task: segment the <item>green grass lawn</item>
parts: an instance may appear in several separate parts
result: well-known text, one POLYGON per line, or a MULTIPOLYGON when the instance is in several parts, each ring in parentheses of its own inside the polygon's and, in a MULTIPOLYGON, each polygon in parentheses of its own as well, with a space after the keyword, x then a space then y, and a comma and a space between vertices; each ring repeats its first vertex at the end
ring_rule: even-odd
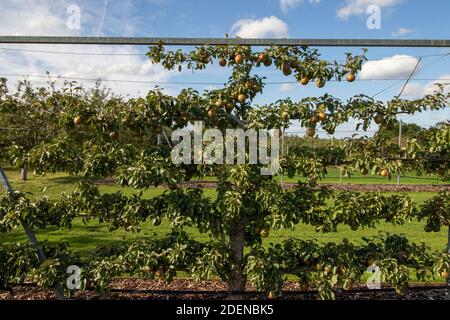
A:
MULTIPOLYGON (((356 173, 348 177, 343 175, 341 178, 341 173, 339 168, 333 167, 329 167, 327 170, 328 174, 319 182, 324 183, 334 183, 357 184, 397 184, 397 175, 393 174, 391 179, 382 177, 378 175, 363 175, 356 173)), ((444 181, 435 175, 427 175, 419 176, 411 172, 407 172, 405 175, 400 177, 400 184, 448 184, 450 181, 444 181)), ((286 176, 281 177, 277 175, 277 180, 281 179, 285 182, 297 182, 299 179, 299 177, 290 178, 286 176)))
MULTIPOLYGON (((72 229, 65 228, 61 229, 50 227, 44 230, 37 231, 38 240, 48 240, 52 242, 68 242, 73 251, 78 252, 81 256, 85 256, 98 245, 122 241, 131 241, 144 238, 161 237, 170 231, 170 221, 165 221, 159 226, 154 226, 149 222, 141 225, 141 231, 137 233, 128 232, 122 229, 110 232, 105 224, 100 224, 94 221, 84 225, 80 220, 75 220, 72 229)), ((338 242, 345 238, 355 241, 360 241, 362 236, 372 236, 381 231, 406 235, 412 242, 425 242, 434 249, 442 250, 446 247, 447 239, 447 231, 443 230, 438 233, 424 233, 423 228, 423 223, 412 222, 401 226, 395 226, 391 224, 381 223, 375 228, 353 231, 349 227, 341 226, 337 232, 324 234, 316 232, 313 227, 300 224, 293 230, 286 230, 272 231, 269 237, 264 240, 265 244, 281 242, 288 237, 296 237, 302 239, 317 239, 322 242, 338 242)), ((81 180, 81 177, 73 177, 63 173, 49 174, 45 176, 37 176, 30 174, 28 181, 24 182, 19 181, 19 171, 7 167, 6 172, 13 186, 17 190, 29 192, 31 196, 47 195, 50 199, 57 199, 62 192, 71 192, 77 182, 81 180)), ((27 240, 22 229, 18 229, 5 234, 0 234, 0 243, 10 243, 27 240)), ((131 194, 136 191, 130 188, 122 188, 116 185, 101 185, 101 192, 115 192, 120 190, 125 194, 131 194)), ((419 192, 415 193, 408 193, 414 200, 420 203, 432 197, 434 193, 419 192)), ((208 234, 201 234, 193 228, 186 228, 192 237, 200 241, 209 239, 208 234)), ((144 197, 152 197, 164 193, 164 188, 150 188, 144 192, 144 197)), ((206 188, 205 193, 213 199, 216 195, 215 190, 206 188)), ((360 178, 350 181, 360 183, 368 182, 360 178)), ((434 180, 424 180, 432 184, 434 180)))
MULTIPOLYGON (((37 196, 45 194, 52 199, 58 198, 62 192, 71 192, 75 184, 84 178, 80 176, 71 176, 64 173, 53 173, 42 176, 30 173, 28 181, 24 182, 20 181, 20 174, 18 169, 14 169, 5 165, 4 169, 12 185, 16 190, 25 191, 37 196)), ((319 182, 322 183, 327 183, 366 184, 397 184, 396 177, 390 180, 379 176, 362 176, 358 174, 351 177, 344 177, 340 178, 338 169, 334 168, 330 168, 327 176, 319 182)), ((428 175, 424 176, 416 176, 411 174, 405 177, 401 177, 401 184, 446 184, 450 183, 449 181, 444 181, 440 180, 435 176, 428 175)), ((114 192, 120 190, 128 195, 136 191, 131 188, 123 188, 113 185, 102 185, 101 190, 105 192, 114 192)), ((164 191, 160 188, 152 188, 145 191, 144 196, 155 196, 164 191)), ((302 181, 305 179, 297 176, 292 178, 276 176, 276 181, 281 179, 285 182, 293 182, 302 181)), ((215 177, 207 177, 202 180, 215 181, 215 177)), ((206 190, 207 193, 214 194, 213 190, 206 190)))

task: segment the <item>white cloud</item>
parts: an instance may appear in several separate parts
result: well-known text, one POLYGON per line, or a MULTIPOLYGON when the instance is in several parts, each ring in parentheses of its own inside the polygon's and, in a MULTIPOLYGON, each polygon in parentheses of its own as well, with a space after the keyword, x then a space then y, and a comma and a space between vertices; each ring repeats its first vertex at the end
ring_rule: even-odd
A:
POLYGON ((233 24, 231 28, 231 32, 235 34, 235 36, 243 38, 284 38, 288 37, 288 28, 287 24, 278 18, 274 16, 270 16, 259 19, 245 19, 239 20, 233 24))
POLYGON ((407 35, 412 33, 416 30, 413 29, 405 28, 402 28, 404 27, 400 28, 396 31, 392 32, 392 36, 397 37, 399 37, 407 35))
POLYGON ((66 9, 69 4, 64 7, 62 2, 59 3, 55 9, 56 4, 52 4, 48 1, 30 2, 14 1, 6 2, 2 2, 2 8, 0 11, 0 34, 5 35, 69 35, 73 33, 66 27, 66 16, 52 14, 52 11, 56 10, 66 14, 66 9))
MULTIPOLYGON (((99 53, 105 55, 83 55, 12 51, 0 50, 0 74, 39 75, 45 75, 47 71, 53 76, 88 78, 116 79, 146 81, 157 81, 166 82, 174 72, 168 72, 158 65, 153 65, 147 57, 139 55, 140 51, 136 47, 128 46, 58 45, 5 45, 1 47, 34 50, 42 50, 64 52, 78 52, 99 53)), ((7 2, 0 12, 0 33, 11 35, 75 35, 75 31, 69 30, 66 25, 66 6, 71 3, 62 1, 55 4, 51 1, 27 2, 15 1, 7 2)), ((144 95, 149 89, 153 88, 155 84, 123 82, 106 82, 102 83, 117 93, 124 95, 128 94, 135 95, 139 92, 144 95)), ((28 78, 33 83, 42 85, 47 79, 32 77, 28 78)), ((12 89, 15 83, 24 77, 9 77, 9 85, 12 89)), ((87 87, 91 87, 96 83, 92 81, 75 80, 87 87)), ((86 30, 96 29, 87 25, 86 30)), ((61 84, 64 80, 57 81, 61 84)))
MULTIPOLYGON (((286 13, 291 9, 296 7, 304 2, 304 0, 279 0, 280 4, 281 11, 284 13, 286 13)), ((316 4, 320 3, 321 0, 309 0, 307 1, 311 4, 316 4)))
POLYGON ((408 77, 414 69, 418 61, 416 57, 405 55, 395 55, 391 57, 387 57, 380 60, 369 61, 363 64, 360 74, 360 79, 391 79, 408 77))
POLYGON ((284 83, 280 85, 280 91, 285 92, 292 91, 290 90, 294 89, 294 86, 288 83, 284 83))
POLYGON ((403 92, 403 96, 408 97, 420 97, 424 96, 425 90, 425 86, 421 84, 417 83, 408 83, 403 92))
POLYGON ((450 92, 450 74, 445 74, 440 76, 438 80, 430 82, 426 84, 422 84, 414 82, 409 83, 405 88, 403 95, 410 98, 417 98, 422 97, 427 94, 431 94, 438 89, 438 84, 447 84, 444 89, 444 93, 450 92))
POLYGON ((350 16, 355 15, 362 15, 366 14, 366 9, 367 11, 368 6, 373 5, 379 6, 381 8, 392 7, 402 2, 404 0, 346 0, 345 5, 337 10, 337 17, 343 20, 347 20, 350 16))
POLYGON ((299 5, 305 1, 303 0, 280 0, 280 6, 281 10, 283 13, 287 13, 289 10, 290 9, 295 7, 299 5))
MULTIPOLYGON (((137 48, 131 47, 91 46, 69 45, 62 45, 57 47, 57 51, 68 52, 87 52, 109 54, 113 55, 73 55, 26 52, 12 52, 0 50, 0 74, 37 75, 45 75, 47 70, 55 80, 58 76, 74 78, 102 79, 105 86, 111 88, 114 92, 125 95, 130 94, 135 96, 138 92, 144 94, 156 85, 151 83, 140 83, 107 81, 117 79, 131 81, 142 81, 165 82, 176 72, 167 72, 159 65, 153 65, 146 56, 134 55, 138 53, 137 48)), ((30 50, 54 50, 56 48, 43 45, 35 46, 17 46, 13 48, 22 48, 30 50)), ((92 87, 96 82, 80 79, 73 79, 87 87, 92 87)), ((7 77, 11 86, 18 80, 26 77, 7 77)), ((34 77, 28 77, 34 83, 45 81, 46 79, 34 77)), ((60 79, 60 83, 69 79, 60 79)))

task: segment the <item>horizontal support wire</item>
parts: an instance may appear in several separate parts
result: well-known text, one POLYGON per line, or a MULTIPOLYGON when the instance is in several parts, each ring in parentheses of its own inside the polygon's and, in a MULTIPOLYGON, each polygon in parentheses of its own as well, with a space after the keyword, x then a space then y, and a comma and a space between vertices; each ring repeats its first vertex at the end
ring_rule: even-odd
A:
MULTIPOLYGON (((0 47, 0 50, 12 52, 33 53, 57 54, 66 55, 73 55, 96 56, 147 56, 147 53, 129 53, 107 52, 85 52, 65 51, 43 50, 30 49, 16 48, 12 48, 0 47)), ((416 58, 422 58, 439 57, 449 55, 450 53, 443 53, 439 54, 434 54, 411 56, 398 56, 379 58, 372 58, 366 60, 368 61, 377 61, 396 60, 400 60, 416 58)), ((333 60, 339 62, 346 62, 346 60, 333 60)))
MULTIPOLYGON (((15 131, 13 130, 22 131, 38 131, 41 129, 37 128, 28 128, 8 127, 0 127, 0 130, 10 130, 15 131)), ((359 130, 361 131, 355 130, 335 130, 336 133, 376 133, 380 131, 373 130, 367 131, 359 130)), ((285 132, 285 134, 305 133, 306 133, 306 129, 302 131, 293 131, 285 132)), ((316 130, 316 132, 326 132, 328 131, 322 130, 316 130)), ((173 119, 181 119, 184 117, 173 117, 173 119)))
MULTIPOLYGON (((110 79, 102 77, 93 78, 83 77, 68 76, 52 75, 42 75, 20 74, 0 74, 1 77, 5 77, 44 78, 51 80, 64 79, 69 80, 92 81, 116 82, 131 83, 156 84, 179 85, 226 85, 226 82, 185 82, 163 81, 132 80, 120 79, 110 79)), ((357 79, 356 82, 365 81, 406 81, 406 78, 374 78, 370 79, 357 79)), ((418 78, 413 81, 450 81, 450 78, 418 78)), ((267 85, 295 84, 299 82, 295 81, 280 81, 278 82, 269 82, 263 83, 267 85)), ((339 80, 335 79, 331 79, 326 82, 339 82, 339 80)), ((446 84, 442 83, 444 85, 450 85, 446 84)))

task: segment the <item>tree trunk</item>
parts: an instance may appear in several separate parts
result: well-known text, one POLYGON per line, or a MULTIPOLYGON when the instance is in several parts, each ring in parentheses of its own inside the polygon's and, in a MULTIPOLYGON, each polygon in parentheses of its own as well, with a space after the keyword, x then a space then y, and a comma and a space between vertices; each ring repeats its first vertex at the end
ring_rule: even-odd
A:
MULTIPOLYGON (((230 231, 231 257, 232 267, 230 275, 229 288, 231 292, 240 292, 245 291, 246 280, 246 276, 244 274, 243 258, 244 256, 245 234, 245 219, 242 217, 238 217, 235 221, 234 225, 230 231)), ((233 295, 233 299, 242 299, 241 295, 233 295)))
POLYGON ((27 181, 28 166, 27 168, 27 166, 23 166, 25 167, 21 168, 20 177, 21 181, 27 181))

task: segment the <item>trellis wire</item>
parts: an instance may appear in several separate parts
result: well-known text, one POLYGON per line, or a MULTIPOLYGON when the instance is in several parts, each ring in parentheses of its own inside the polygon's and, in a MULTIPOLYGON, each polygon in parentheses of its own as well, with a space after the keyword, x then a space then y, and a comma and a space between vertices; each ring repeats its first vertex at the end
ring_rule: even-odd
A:
MULTIPOLYGON (((156 84, 177 85, 225 85, 225 82, 187 82, 165 81, 134 80, 120 79, 110 79, 101 76, 94 78, 75 76, 48 75, 30 74, 20 74, 2 73, 0 76, 7 77, 14 77, 45 78, 49 78, 53 77, 57 79, 89 81, 117 82, 128 83, 156 84)), ((406 78, 373 78, 361 79, 359 78, 354 81, 361 81, 365 82, 374 81, 397 81, 399 82, 407 80, 406 78)), ((418 78, 414 81, 450 81, 450 78, 418 78)), ((277 82, 269 82, 263 83, 267 85, 295 84, 299 82, 295 81, 279 81, 277 82)), ((335 79, 331 79, 326 82, 340 82, 339 80, 335 79)))
MULTIPOLYGON (((42 53, 53 54, 79 55, 92 56, 147 56, 147 53, 129 53, 107 52, 82 52, 62 51, 42 50, 38 50, 19 48, 10 48, 0 47, 0 50, 18 52, 42 53)), ((379 58, 367 59, 367 61, 377 61, 394 60, 398 60, 416 58, 426 58, 433 57, 444 56, 450 53, 441 53, 439 54, 418 55, 414 56, 399 56, 379 58)), ((345 62, 345 60, 335 60, 338 61, 345 62)))

